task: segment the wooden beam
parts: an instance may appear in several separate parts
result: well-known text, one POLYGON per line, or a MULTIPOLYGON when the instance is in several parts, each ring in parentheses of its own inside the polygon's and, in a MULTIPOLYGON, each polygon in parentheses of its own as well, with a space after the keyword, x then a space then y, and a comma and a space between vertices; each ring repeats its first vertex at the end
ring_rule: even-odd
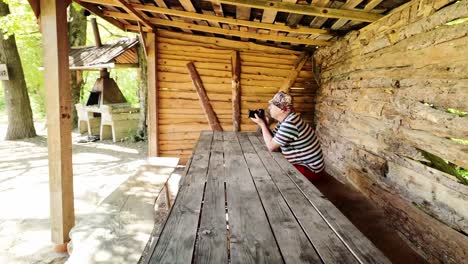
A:
MULTIPOLYGON (((323 46, 327 46, 331 44, 330 42, 321 40, 302 39, 293 37, 267 35, 249 32, 244 32, 228 29, 218 28, 207 26, 198 25, 177 21, 170 21, 162 19, 154 18, 150 18, 149 21, 156 25, 168 26, 177 28, 195 30, 210 33, 220 34, 222 35, 231 36, 244 37, 262 40, 268 41, 268 40, 281 42, 285 42, 295 44, 301 44, 323 46)), ((127 25, 125 28, 132 31, 139 32, 138 26, 127 25)), ((118 16, 124 17, 129 15, 122 14, 118 16)), ((132 19, 132 17, 128 17, 127 19, 132 19)))
POLYGON ((143 30, 142 29, 141 25, 138 21, 139 32, 139 36, 141 43, 140 45, 143 45, 143 50, 146 57, 148 57, 148 53, 146 41, 143 30))
POLYGON ((232 76, 231 80, 232 84, 232 109, 233 117, 232 115, 233 127, 234 132, 240 131, 240 124, 241 120, 240 111, 241 81, 240 83, 241 77, 241 64, 240 55, 238 51, 233 51, 231 58, 231 68, 232 76))
POLYGON ((262 45, 250 42, 246 42, 215 37, 200 36, 196 35, 170 31, 164 30, 158 30, 158 35, 162 38, 175 39, 183 41, 187 41, 196 42, 200 43, 204 45, 208 45, 212 48, 217 49, 221 48, 222 49, 228 48, 236 50, 249 50, 253 51, 266 52, 272 54, 300 54, 300 52, 282 48, 262 45))
MULTIPOLYGON (((113 0, 80 0, 80 2, 84 2, 96 4, 102 5, 115 6, 121 6, 120 3, 118 3, 113 0)), ((77 2, 75 0, 73 1, 77 2)))
MULTIPOLYGON (((287 18, 286 23, 287 26, 294 27, 298 25, 300 21, 303 17, 305 15, 301 14, 289 14, 287 18)), ((297 0, 297 4, 308 5, 310 4, 305 1, 303 1, 299 0, 298 2, 297 0)))
POLYGON ((192 61, 186 64, 189 74, 192 80, 193 85, 196 90, 202 107, 208 120, 210 126, 213 131, 223 131, 223 130, 207 96, 206 92, 201 79, 192 61))
MULTIPOLYGON (((309 26, 312 28, 321 28, 324 23, 325 21, 326 23, 327 18, 321 17, 316 17, 311 21, 309 26)), ((331 1, 329 0, 318 0, 320 1, 315 1, 311 4, 314 6, 319 7, 331 7, 336 8, 335 6, 331 6, 331 1)), ((335 4, 338 2, 332 2, 335 4)))
POLYGON ((159 154, 159 140, 158 117, 158 98, 157 75, 157 35, 154 33, 146 33, 147 57, 147 71, 148 93, 148 150, 148 157, 157 157, 159 154))
MULTIPOLYGON (((214 22, 219 23, 226 23, 235 25, 267 29, 280 31, 284 31, 293 33, 306 34, 330 34, 329 31, 321 29, 313 29, 306 27, 292 27, 281 25, 268 24, 260 22, 249 21, 240 19, 227 18, 214 15, 202 14, 191 12, 170 9, 166 8, 162 8, 149 5, 133 4, 132 6, 137 10, 150 12, 155 13, 178 16, 194 19, 205 20, 214 22)), ((109 15, 116 13, 104 12, 109 15)))
POLYGON ((299 58, 292 69, 289 75, 286 79, 282 86, 280 87, 279 91, 283 92, 288 93, 291 86, 295 83, 296 79, 306 62, 309 56, 309 54, 305 52, 299 57, 299 58))
POLYGON ((219 0, 219 2, 227 4, 251 7, 265 9, 273 9, 277 11, 314 16, 319 16, 331 18, 342 18, 350 20, 355 20, 367 22, 373 22, 383 17, 383 15, 373 13, 369 13, 361 11, 326 8, 311 6, 298 5, 289 3, 275 1, 255 0, 219 0))
POLYGON ((104 16, 102 11, 98 8, 97 7, 84 2, 85 1, 76 0, 72 0, 83 7, 92 13, 102 18, 111 24, 124 31, 125 31, 125 27, 123 23, 120 22, 113 18, 108 18, 104 16))
POLYGON ((240 6, 236 6, 236 18, 242 20, 250 20, 250 18, 251 8, 247 7, 240 6))
POLYGON ((37 19, 38 17, 39 19, 40 13, 40 1, 38 0, 28 0, 29 3, 37 19))
MULTIPOLYGON (((349 0, 340 8, 349 10, 352 9, 365 0, 349 0)), ((334 23, 331 27, 332 29, 336 30, 340 28, 346 24, 349 20, 347 19, 340 19, 334 23)))
POLYGON ((40 0, 40 13, 43 38, 45 78, 47 116, 49 176, 50 196, 50 216, 52 236, 52 242, 59 244, 63 244, 69 241, 69 232, 75 224, 73 185, 72 146, 71 134, 72 130, 71 105, 70 107, 71 96, 69 80, 69 69, 68 52, 69 48, 67 26, 67 9, 68 3, 64 1, 48 0, 40 0))
POLYGON ((145 16, 147 15, 141 14, 134 9, 131 5, 123 0, 114 0, 119 3, 120 3, 122 8, 128 13, 134 16, 138 21, 142 23, 147 27, 154 30, 153 25, 146 19, 149 19, 145 16))

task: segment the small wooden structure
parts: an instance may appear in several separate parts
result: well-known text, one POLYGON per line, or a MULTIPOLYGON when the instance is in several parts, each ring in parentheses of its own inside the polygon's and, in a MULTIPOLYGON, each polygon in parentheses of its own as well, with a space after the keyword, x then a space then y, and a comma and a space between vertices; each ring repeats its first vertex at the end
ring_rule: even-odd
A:
POLYGON ((101 44, 96 22, 93 20, 95 28, 96 41, 97 45, 81 48, 72 48, 69 55, 70 67, 71 70, 100 70, 100 78, 97 79, 85 105, 80 103, 75 105, 78 117, 78 128, 81 133, 87 132, 90 135, 99 135, 101 140, 105 139, 112 138, 114 142, 121 140, 137 130, 139 119, 139 108, 136 108, 127 103, 126 99, 120 90, 117 84, 110 76, 107 68, 125 68, 138 66, 138 60, 137 47, 139 43, 138 39, 124 38, 108 44, 101 44))
MULTIPOLYGON (((307 1, 224 0, 214 1, 172 0, 168 1, 76 0, 78 4, 122 29, 140 33, 147 55, 149 156, 177 156, 187 161, 199 132, 211 128, 207 118, 210 109, 201 107, 200 98, 207 97, 222 130, 247 131, 256 128, 245 115, 248 109, 266 108, 265 102, 278 90, 288 90, 293 93, 298 111, 315 124, 325 153, 327 172, 345 182, 352 184, 384 209, 395 228, 424 256, 434 262, 464 263, 468 257, 468 188, 451 175, 428 165, 428 160, 420 153, 430 153, 460 167, 468 168, 468 147, 451 139, 468 139, 467 116, 459 113, 468 111, 467 75, 468 61, 467 29, 468 1, 439 0, 383 1, 379 0, 307 1), (206 92, 197 93, 187 68, 187 63, 193 63, 206 92)), ((70 1, 46 0, 29 0, 41 22, 44 38, 47 99, 53 240, 59 244, 68 240, 68 231, 74 225, 69 96, 67 59, 66 8, 70 1)))

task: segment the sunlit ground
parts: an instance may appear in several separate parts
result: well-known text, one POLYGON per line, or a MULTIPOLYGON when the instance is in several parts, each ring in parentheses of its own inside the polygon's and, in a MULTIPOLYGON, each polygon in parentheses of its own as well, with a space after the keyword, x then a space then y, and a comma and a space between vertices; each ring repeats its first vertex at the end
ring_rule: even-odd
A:
MULTIPOLYGON (((61 258, 65 259, 66 255, 53 253, 52 248, 49 215, 49 189, 47 159, 47 146, 43 124, 37 124, 37 131, 40 136, 35 138, 18 141, 4 141, 6 126, 5 122, 0 122, 0 263, 59 263, 61 258)), ((136 171, 146 158, 146 143, 122 143, 114 144, 109 141, 79 144, 75 143, 80 139, 78 134, 73 134, 73 160, 75 209, 77 222, 94 211, 97 205, 123 182, 136 171)))

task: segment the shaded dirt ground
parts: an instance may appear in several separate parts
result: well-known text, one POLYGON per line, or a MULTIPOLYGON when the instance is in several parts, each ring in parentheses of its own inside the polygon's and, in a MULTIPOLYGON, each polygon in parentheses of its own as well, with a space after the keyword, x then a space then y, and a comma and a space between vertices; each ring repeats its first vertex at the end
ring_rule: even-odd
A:
MULTIPOLYGON (((7 141, 3 140, 6 128, 6 123, 0 123, 0 263, 63 263, 68 255, 53 253, 50 235, 48 165, 47 156, 47 141, 43 124, 35 124, 38 137, 17 141, 7 141)), ((134 173, 137 168, 147 159, 146 142, 134 143, 127 142, 115 143, 110 141, 78 143, 79 140, 87 138, 73 132, 73 161, 74 183, 75 209, 77 222, 84 217, 90 217, 97 204, 110 194, 113 190, 134 173)))
POLYGON ((362 194, 350 187, 343 184, 331 176, 325 174, 324 178, 314 184, 358 229, 368 238, 394 263, 416 264, 417 263, 426 263, 428 262, 417 253, 400 237, 395 229, 391 227, 386 218, 382 209, 377 207, 368 199, 362 194))

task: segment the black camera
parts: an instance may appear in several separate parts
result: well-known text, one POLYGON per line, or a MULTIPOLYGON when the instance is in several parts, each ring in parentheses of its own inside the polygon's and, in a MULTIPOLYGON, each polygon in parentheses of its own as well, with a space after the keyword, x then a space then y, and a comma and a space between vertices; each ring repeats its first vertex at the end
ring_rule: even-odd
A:
POLYGON ((259 118, 264 119, 265 115, 265 110, 263 109, 258 109, 254 110, 249 110, 248 115, 249 118, 256 118, 255 115, 256 113, 259 118))

